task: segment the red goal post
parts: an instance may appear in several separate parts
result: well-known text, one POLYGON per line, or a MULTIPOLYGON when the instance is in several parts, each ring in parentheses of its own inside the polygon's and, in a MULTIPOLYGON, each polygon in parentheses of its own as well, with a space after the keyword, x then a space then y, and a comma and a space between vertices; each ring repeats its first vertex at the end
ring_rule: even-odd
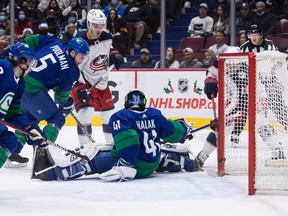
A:
POLYGON ((251 195, 256 192, 277 191, 288 191, 288 123, 287 111, 288 99, 288 75, 286 58, 286 54, 275 51, 265 51, 257 54, 251 53, 241 53, 221 54, 218 60, 219 78, 218 114, 219 118, 218 131, 218 174, 222 176, 227 174, 232 175, 248 175, 248 193, 251 195))

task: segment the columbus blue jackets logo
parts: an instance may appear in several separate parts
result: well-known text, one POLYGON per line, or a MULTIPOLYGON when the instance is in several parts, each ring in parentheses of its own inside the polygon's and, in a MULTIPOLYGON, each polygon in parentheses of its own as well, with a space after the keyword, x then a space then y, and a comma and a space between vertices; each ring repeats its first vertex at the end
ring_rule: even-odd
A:
POLYGON ((183 93, 188 91, 189 88, 188 83, 189 83, 188 79, 179 79, 178 82, 178 88, 179 92, 183 93))
POLYGON ((103 70, 107 68, 109 63, 108 58, 108 56, 106 55, 100 55, 98 56, 92 60, 90 64, 90 68, 95 71, 98 71, 103 70))

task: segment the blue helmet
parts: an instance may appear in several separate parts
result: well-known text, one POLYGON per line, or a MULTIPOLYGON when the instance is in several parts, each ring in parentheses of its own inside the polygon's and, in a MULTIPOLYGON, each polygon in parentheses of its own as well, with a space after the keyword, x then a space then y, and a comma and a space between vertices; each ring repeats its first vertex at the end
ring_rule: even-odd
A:
POLYGON ((70 54, 70 51, 74 50, 77 53, 75 54, 79 54, 79 53, 84 55, 88 55, 90 51, 90 48, 88 44, 84 39, 80 38, 73 38, 68 44, 68 45, 67 49, 70 54))
POLYGON ((11 46, 11 47, 9 51, 9 58, 14 61, 18 62, 23 60, 26 64, 27 62, 30 66, 30 64, 35 61, 36 57, 36 53, 33 48, 32 48, 27 44, 18 42, 11 46))
POLYGON ((145 109, 147 100, 143 92, 139 90, 135 90, 131 91, 126 95, 125 100, 124 106, 127 110, 128 109, 143 111, 145 109))

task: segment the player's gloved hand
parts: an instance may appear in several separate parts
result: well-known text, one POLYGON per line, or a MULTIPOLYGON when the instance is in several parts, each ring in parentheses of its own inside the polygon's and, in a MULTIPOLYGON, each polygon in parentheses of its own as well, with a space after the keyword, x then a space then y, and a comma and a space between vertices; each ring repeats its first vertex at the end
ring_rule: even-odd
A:
POLYGON ((69 98, 65 104, 61 103, 59 103, 59 109, 64 113, 62 114, 69 115, 73 108, 73 100, 70 96, 69 98))
POLYGON ((90 94, 88 93, 84 84, 80 84, 76 87, 77 95, 78 99, 82 101, 83 102, 88 101, 90 98, 90 94))
POLYGON ((216 99, 217 96, 218 90, 218 83, 217 79, 211 77, 207 77, 204 82, 205 84, 204 88, 204 92, 210 100, 212 99, 211 97, 212 93, 216 99))
POLYGON ((110 54, 110 62, 111 66, 113 64, 115 65, 115 69, 118 70, 120 69, 121 64, 125 63, 124 62, 124 59, 122 55, 117 51, 112 51, 110 54))
POLYGON ((28 125, 30 126, 24 127, 26 128, 24 129, 34 135, 25 135, 25 138, 28 144, 31 145, 36 145, 42 147, 46 146, 47 145, 46 138, 45 140, 44 135, 40 129, 40 128, 35 127, 32 125, 28 125))
POLYGON ((218 122, 218 118, 215 119, 210 121, 211 126, 209 127, 213 130, 216 131, 217 130, 218 122))
POLYGON ((182 117, 181 119, 177 119, 174 121, 177 121, 181 123, 184 127, 186 130, 186 135, 178 142, 183 143, 184 143, 186 139, 191 140, 193 138, 192 129, 193 131, 192 126, 194 125, 189 125, 182 117))

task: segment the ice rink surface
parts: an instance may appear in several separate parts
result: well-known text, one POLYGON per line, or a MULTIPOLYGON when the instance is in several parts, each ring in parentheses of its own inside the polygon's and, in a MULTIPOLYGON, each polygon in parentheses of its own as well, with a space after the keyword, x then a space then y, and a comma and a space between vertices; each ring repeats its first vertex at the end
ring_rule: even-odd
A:
MULTIPOLYGON (((39 180, 31 180, 32 152, 32 146, 25 146, 21 154, 31 159, 27 168, 1 168, 0 173, 0 215, 5 216, 79 216, 111 216, 133 216, 161 216, 186 216, 190 215, 199 216, 241 216, 248 215, 271 216, 288 216, 288 195, 263 195, 247 196, 247 176, 235 177, 237 176, 212 177, 205 172, 163 174, 155 173, 149 178, 117 183, 107 183, 91 176, 85 176, 77 180, 65 181, 43 182, 39 180)), ((57 143, 72 149, 78 145, 76 127, 67 127, 62 128, 57 143)), ((209 130, 198 131, 195 137, 190 143, 192 151, 196 155, 202 147, 209 130)), ((205 169, 216 170, 216 151, 205 163, 205 169)), ((93 138, 98 142, 105 142, 100 127, 94 127, 93 138)))

